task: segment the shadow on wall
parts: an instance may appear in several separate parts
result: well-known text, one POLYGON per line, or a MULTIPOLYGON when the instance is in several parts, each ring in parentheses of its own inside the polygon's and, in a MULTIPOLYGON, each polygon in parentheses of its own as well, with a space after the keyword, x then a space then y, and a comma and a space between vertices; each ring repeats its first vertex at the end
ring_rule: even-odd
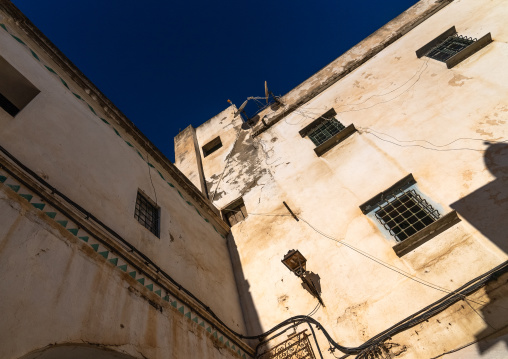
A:
MULTIPOLYGON (((489 144, 484 156, 485 166, 497 179, 480 188, 461 199, 451 205, 459 214, 499 248, 508 254, 508 144, 501 143, 489 144)), ((484 353, 499 341, 487 340, 481 340, 488 336, 501 335, 507 324, 508 309, 508 289, 503 289, 506 279, 499 283, 491 283, 487 288, 491 304, 481 308, 482 314, 488 327, 483 331, 477 334, 476 338, 480 341, 479 346, 480 353, 484 353)))
MULTIPOLYGON (((237 247, 232 233, 230 232, 227 237, 227 244, 233 268, 234 275, 238 290, 242 311, 244 318, 247 335, 252 336, 260 334, 263 332, 261 326, 259 318, 250 290, 250 286, 244 275, 237 247)), ((258 341, 250 340, 249 344, 255 347, 258 341)))
POLYGON ((35 351, 25 355, 19 359, 70 359, 68 358, 77 359, 87 359, 91 358, 98 359, 135 359, 134 357, 114 351, 105 347, 101 349, 100 345, 72 344, 61 344, 57 345, 52 345, 35 351))

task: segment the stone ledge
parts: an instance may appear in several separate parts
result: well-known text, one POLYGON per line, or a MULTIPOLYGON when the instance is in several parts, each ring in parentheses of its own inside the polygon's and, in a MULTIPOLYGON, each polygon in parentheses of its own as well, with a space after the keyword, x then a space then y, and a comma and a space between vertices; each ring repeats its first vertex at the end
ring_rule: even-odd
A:
POLYGON ((399 258, 406 254, 423 244, 437 235, 461 221, 457 214, 458 213, 454 210, 439 219, 413 235, 401 242, 392 247, 393 249, 399 258))
POLYGON ((491 32, 484 36, 450 58, 446 62, 447 68, 450 69, 458 64, 492 42, 491 32))
POLYGON ((319 158, 321 156, 334 147, 352 135, 358 130, 351 124, 341 131, 314 149, 315 153, 319 158))

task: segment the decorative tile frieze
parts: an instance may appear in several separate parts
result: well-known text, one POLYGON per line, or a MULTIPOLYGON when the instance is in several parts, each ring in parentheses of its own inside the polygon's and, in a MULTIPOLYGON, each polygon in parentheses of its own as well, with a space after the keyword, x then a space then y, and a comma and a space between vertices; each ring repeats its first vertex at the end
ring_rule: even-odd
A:
MULTIPOLYGON (((138 154, 141 159, 150 167, 157 171, 162 180, 168 184, 172 188, 176 190, 183 201, 189 205, 194 206, 191 202, 186 199, 182 194, 173 184, 166 180, 160 171, 154 165, 144 158, 140 151, 130 142, 124 139, 119 131, 110 123, 113 123, 99 116, 94 108, 82 97, 78 94, 74 92, 58 73, 52 68, 44 63, 38 55, 24 42, 16 36, 12 34, 6 25, 0 22, 0 27, 2 28, 18 42, 26 48, 34 59, 41 63, 53 76, 57 77, 62 84, 69 90, 74 97, 82 101, 89 109, 94 116, 104 124, 110 127, 115 133, 119 137, 134 151, 138 154)), ((213 227, 214 231, 224 239, 226 239, 224 235, 220 233, 214 225, 198 211, 198 213, 203 220, 213 227)))
POLYGON ((72 236, 76 237, 83 246, 87 246, 91 248, 98 254, 97 259, 105 261, 120 271, 129 274, 139 285, 144 287, 148 291, 153 293, 169 304, 175 312, 182 316, 187 320, 206 331, 211 340, 217 340, 225 345, 232 352, 242 358, 251 358, 247 353, 231 344, 231 339, 226 337, 218 331, 214 325, 198 315, 193 310, 171 294, 166 289, 150 279, 138 268, 132 265, 124 258, 112 248, 99 241, 92 235, 82 228, 76 222, 62 214, 60 211, 44 201, 38 194, 31 191, 2 169, 0 169, 0 186, 7 188, 5 189, 17 194, 20 201, 24 201, 29 203, 36 209, 43 212, 46 216, 48 221, 52 221, 67 231, 72 236))

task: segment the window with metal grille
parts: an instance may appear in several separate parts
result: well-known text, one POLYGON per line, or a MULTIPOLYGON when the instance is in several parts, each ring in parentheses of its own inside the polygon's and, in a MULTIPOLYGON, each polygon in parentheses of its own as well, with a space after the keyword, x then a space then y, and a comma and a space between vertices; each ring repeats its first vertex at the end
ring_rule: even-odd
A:
POLYGON ((334 118, 332 118, 323 122, 309 133, 308 136, 317 147, 322 144, 335 135, 344 129, 346 129, 344 125, 334 118))
POLYGON ((471 38, 455 34, 446 39, 427 53, 426 56, 434 59, 439 61, 446 62, 450 58, 458 53, 476 41, 476 39, 471 38))
POLYGON ((409 189, 404 191, 399 191, 391 195, 384 203, 380 204, 378 209, 373 213, 377 219, 390 233, 399 243, 434 222, 440 218, 439 212, 435 209, 413 189, 409 189))
POLYGON ((232 226, 244 220, 248 216, 245 205, 242 198, 239 198, 227 206, 222 210, 224 217, 230 226, 232 226))
POLYGON ((134 216, 138 221, 141 224, 146 228, 152 232, 155 236, 159 237, 159 208, 149 199, 144 195, 138 191, 137 196, 134 216))
POLYGON ((423 46, 416 50, 416 56, 419 58, 426 56, 445 63, 448 69, 452 68, 477 52, 492 42, 492 35, 489 33, 477 39, 458 35, 455 26, 453 26, 423 46))

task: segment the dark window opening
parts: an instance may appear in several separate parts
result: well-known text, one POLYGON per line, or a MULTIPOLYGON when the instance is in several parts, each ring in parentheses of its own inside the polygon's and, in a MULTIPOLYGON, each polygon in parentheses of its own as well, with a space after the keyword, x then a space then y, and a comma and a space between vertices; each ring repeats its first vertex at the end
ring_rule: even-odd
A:
POLYGON ((470 38, 456 34, 449 37, 441 43, 428 52, 426 56, 434 59, 439 61, 446 62, 450 58, 458 53, 476 41, 476 39, 470 38))
POLYGON ((396 192, 383 203, 379 207, 375 212, 375 216, 378 220, 390 233, 399 242, 403 241, 440 218, 439 212, 435 209, 413 189, 396 192))
POLYGON ((346 129, 344 125, 334 118, 330 118, 332 119, 326 120, 308 134, 309 137, 316 146, 318 146, 325 142, 332 137, 344 129, 346 129))
POLYGON ((155 236, 159 237, 159 208, 148 198, 138 191, 137 196, 134 216, 138 221, 141 224, 146 228, 152 232, 155 236))
POLYGON ((220 137, 216 137, 216 138, 209 142, 205 145, 202 148, 203 152, 203 156, 206 157, 217 150, 222 147, 222 143, 221 142, 220 137))
POLYGON ((245 205, 242 198, 239 198, 226 207, 222 210, 223 216, 226 220, 229 225, 232 226, 244 220, 248 216, 245 205))
POLYGON ((0 107, 11 116, 16 116, 40 91, 2 57, 0 55, 0 107))

